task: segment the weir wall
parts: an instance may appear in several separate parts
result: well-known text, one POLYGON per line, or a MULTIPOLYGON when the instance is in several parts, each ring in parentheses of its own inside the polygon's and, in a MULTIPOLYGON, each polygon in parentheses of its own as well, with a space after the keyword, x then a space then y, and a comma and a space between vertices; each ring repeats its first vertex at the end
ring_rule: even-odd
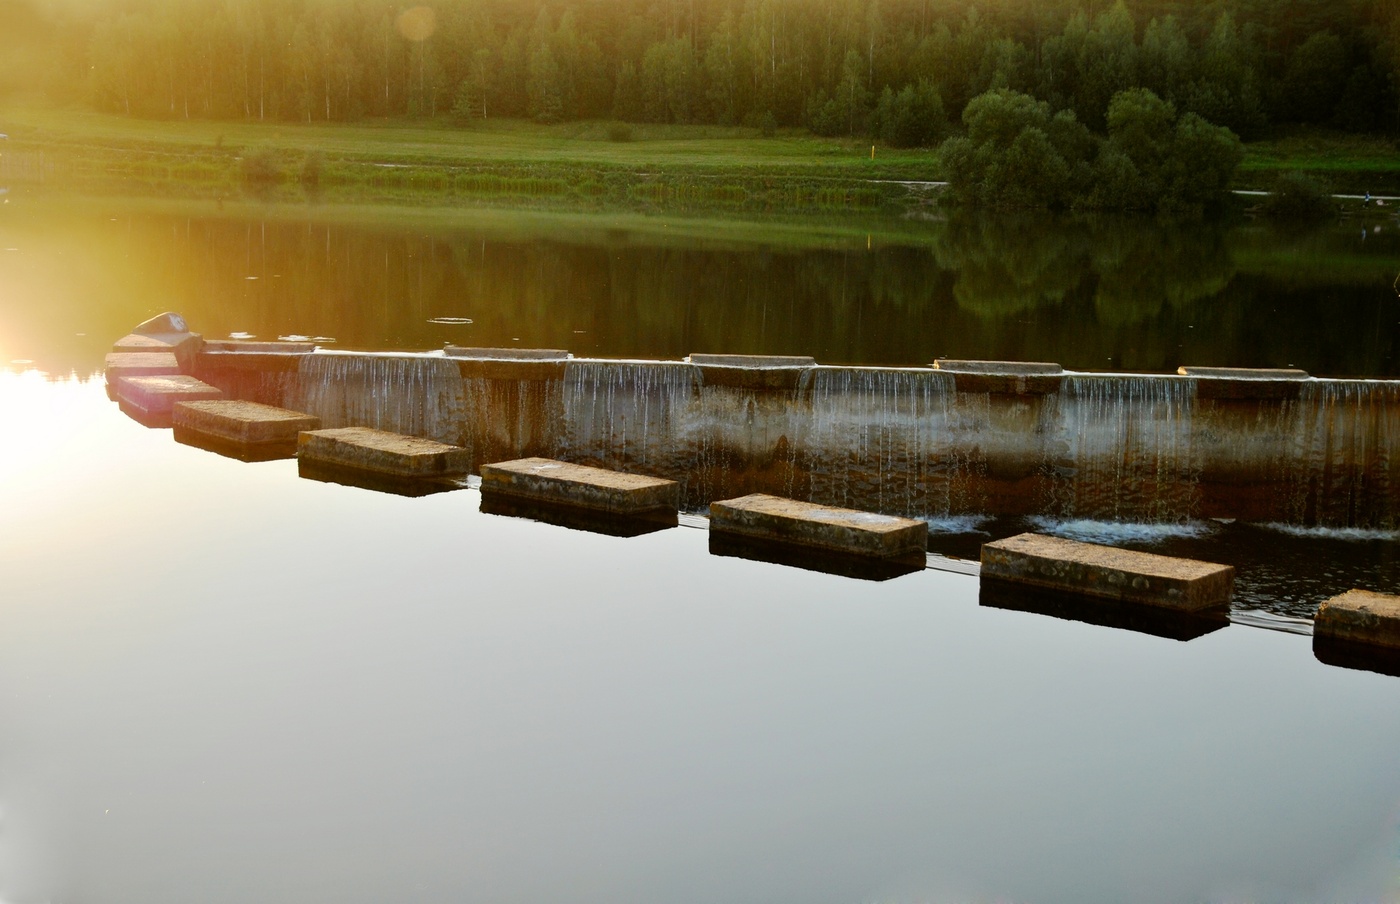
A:
POLYGON ((1400 527, 1400 381, 1314 379, 1295 373, 1146 375, 1065 373, 1054 366, 951 361, 929 368, 831 367, 792 359, 750 360, 696 355, 693 361, 630 361, 571 358, 562 353, 407 354, 242 350, 234 343, 210 343, 195 357, 194 374, 230 395, 319 416, 324 427, 367 426, 465 447, 475 472, 484 463, 538 456, 668 478, 680 484, 683 507, 698 511, 714 500, 759 493, 931 520, 972 515, 1023 515, 1144 522, 1221 518, 1343 527, 1400 527))

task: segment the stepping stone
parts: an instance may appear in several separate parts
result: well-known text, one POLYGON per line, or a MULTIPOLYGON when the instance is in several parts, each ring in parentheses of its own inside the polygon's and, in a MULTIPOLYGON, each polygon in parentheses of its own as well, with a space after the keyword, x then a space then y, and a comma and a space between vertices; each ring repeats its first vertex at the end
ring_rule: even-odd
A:
POLYGON ((184 431, 245 445, 263 445, 297 444, 299 432, 317 430, 320 426, 320 418, 302 413, 254 402, 235 400, 178 402, 173 408, 172 420, 177 432, 184 431))
POLYGON ((482 465, 481 472, 483 494, 493 493, 617 514, 633 515, 659 511, 674 513, 680 507, 679 484, 673 481, 541 458, 527 458, 513 461, 482 465))
POLYGON ((1129 550, 1028 533, 983 545, 981 557, 982 577, 1054 590, 1186 611, 1196 611, 1228 605, 1233 591, 1234 569, 1229 566, 1129 550))
POLYGON ((1314 619, 1314 637, 1400 649, 1400 596, 1354 589, 1323 602, 1314 619))
POLYGON ((178 402, 211 400, 224 398, 222 391, 190 375, 170 375, 140 376, 121 377, 117 382, 114 395, 125 410, 141 418, 168 423, 174 406, 178 402))
POLYGON ((470 453, 465 449, 423 438, 407 436, 361 426, 303 432, 298 435, 298 459, 404 477, 421 478, 443 478, 464 477, 470 472, 470 453))
POLYGON ((713 502, 710 506, 710 523, 712 532, 792 545, 836 551, 844 554, 888 559, 909 558, 924 562, 927 545, 927 525, 924 521, 798 501, 764 494, 754 494, 735 499, 713 502))
POLYGON ((180 364, 174 352, 162 351, 160 352, 114 352, 106 355, 105 368, 105 376, 108 384, 115 384, 121 377, 136 376, 173 375, 181 373, 180 364))

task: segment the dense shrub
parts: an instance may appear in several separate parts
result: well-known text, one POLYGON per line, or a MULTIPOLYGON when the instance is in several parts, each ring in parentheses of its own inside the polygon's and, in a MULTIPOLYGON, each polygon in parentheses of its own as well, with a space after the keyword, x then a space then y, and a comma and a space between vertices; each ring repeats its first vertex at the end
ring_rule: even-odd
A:
POLYGON ((1278 177, 1269 196, 1261 206, 1262 213, 1271 219, 1295 222, 1315 222, 1336 214, 1336 205, 1331 197, 1329 188, 1322 182, 1302 172, 1293 171, 1282 174, 1278 177))
POLYGON ((972 98, 963 114, 966 136, 950 139, 940 147, 940 161, 955 200, 1001 207, 1079 207, 1105 209, 1194 210, 1213 205, 1221 196, 1244 153, 1237 137, 1227 129, 1212 125, 1191 112, 1179 117, 1175 107, 1144 88, 1115 93, 1106 113, 1107 136, 1094 135, 1068 110, 1052 114, 1049 104, 1009 89, 997 89, 972 98))
POLYGON ((245 184, 252 187, 261 188, 269 187, 282 180, 275 153, 269 150, 264 150, 244 155, 240 163, 241 174, 245 184))

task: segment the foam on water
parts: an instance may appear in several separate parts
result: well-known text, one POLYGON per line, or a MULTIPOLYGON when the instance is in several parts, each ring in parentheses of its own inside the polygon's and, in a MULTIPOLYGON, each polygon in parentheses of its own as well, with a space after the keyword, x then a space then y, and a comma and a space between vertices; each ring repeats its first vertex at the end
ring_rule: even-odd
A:
POLYGON ((980 534, 986 536, 991 534, 983 528, 994 520, 992 517, 983 515, 950 515, 927 517, 923 519, 928 523, 928 529, 931 534, 980 534))
POLYGON ((1355 542, 1390 541, 1400 540, 1400 530, 1373 528, 1313 526, 1306 526, 1275 522, 1256 525, 1264 529, 1277 531, 1291 536, 1308 539, 1322 539, 1355 542))
POLYGON ((1210 523, 1197 521, 1175 522, 1121 522, 1087 519, 1062 520, 1050 517, 1038 516, 1026 519, 1035 531, 1078 541, 1114 545, 1129 543, 1150 544, 1182 539, 1195 539, 1207 536, 1215 529, 1210 523))

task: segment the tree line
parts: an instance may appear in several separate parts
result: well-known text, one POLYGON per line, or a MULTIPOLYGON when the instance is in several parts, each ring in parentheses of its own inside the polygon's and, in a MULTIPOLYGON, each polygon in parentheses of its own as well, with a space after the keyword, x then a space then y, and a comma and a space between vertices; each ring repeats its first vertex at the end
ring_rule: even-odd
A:
POLYGON ((17 0, 6 23, 30 50, 22 71, 0 69, 0 83, 38 82, 52 95, 130 116, 272 121, 352 121, 367 117, 480 119, 524 116, 545 122, 606 118, 629 122, 805 127, 824 135, 870 136, 894 146, 933 145, 974 98, 991 90, 1013 91, 1074 114, 1086 127, 1103 134, 1114 95, 1144 88, 1176 109, 1250 138, 1275 124, 1314 124, 1363 133, 1400 130, 1400 4, 1384 0, 1037 0, 443 0, 420 6, 377 0, 98 0, 70 4, 17 0))

